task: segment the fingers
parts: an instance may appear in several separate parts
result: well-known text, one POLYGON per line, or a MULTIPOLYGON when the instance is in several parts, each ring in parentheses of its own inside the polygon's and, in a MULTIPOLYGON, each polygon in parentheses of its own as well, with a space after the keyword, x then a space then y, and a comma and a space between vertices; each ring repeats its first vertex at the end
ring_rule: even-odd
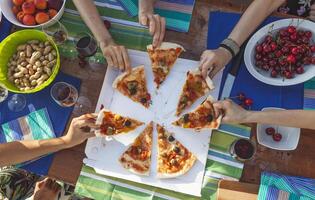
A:
POLYGON ((141 15, 140 19, 139 20, 141 25, 147 26, 148 24, 148 17, 145 15, 141 15))
POLYGON ((156 22, 157 24, 155 17, 153 15, 149 15, 148 17, 149 21, 149 31, 151 35, 154 35, 156 30, 156 22))
POLYGON ((155 26, 154 30, 155 28, 155 34, 153 36, 153 43, 152 41, 153 47, 157 47, 159 43, 160 39, 161 31, 161 20, 159 15, 154 15, 155 22, 154 26, 155 26))
POLYGON ((215 118, 217 118, 221 115, 224 114, 224 110, 223 107, 222 102, 218 101, 220 102, 214 102, 213 105, 215 112, 215 118))
POLYGON ((163 41, 165 36, 166 22, 165 18, 163 17, 161 17, 160 26, 160 31, 161 31, 158 45, 159 47, 163 41))
MULTIPOLYGON (((308 19, 313 20, 311 21, 315 21, 315 8, 310 11, 308 19)), ((312 7, 314 5, 313 3, 312 7)))
POLYGON ((131 70, 131 65, 129 57, 127 51, 125 47, 123 47, 122 52, 122 56, 124 61, 125 67, 125 71, 130 72, 131 70))
POLYGON ((124 71, 125 69, 125 65, 122 53, 122 48, 120 46, 116 46, 115 48, 114 46, 114 50, 117 60, 118 64, 117 62, 118 65, 117 65, 121 71, 124 71))
POLYGON ((213 61, 208 59, 208 60, 205 61, 201 68, 202 68, 202 75, 205 79, 208 75, 209 73, 209 71, 213 70, 214 65, 213 61))

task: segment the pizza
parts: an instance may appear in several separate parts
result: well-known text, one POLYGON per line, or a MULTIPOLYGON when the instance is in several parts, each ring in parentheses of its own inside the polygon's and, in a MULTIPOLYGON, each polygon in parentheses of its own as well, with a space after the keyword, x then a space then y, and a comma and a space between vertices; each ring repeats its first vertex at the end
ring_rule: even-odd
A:
POLYGON ((172 67, 175 63, 180 54, 185 50, 182 46, 174 43, 167 42, 163 42, 159 48, 153 48, 152 44, 147 46, 147 51, 151 60, 152 65, 152 69, 154 77, 154 81, 158 89, 162 83, 166 78, 170 71, 172 67))
POLYGON ((222 116, 220 115, 216 120, 215 115, 215 111, 213 107, 212 102, 214 102, 213 98, 210 95, 206 100, 193 111, 189 113, 184 114, 183 116, 176 121, 172 123, 173 125, 178 126, 185 128, 190 128, 194 129, 198 131, 204 128, 217 129, 220 125, 221 120, 222 116))
POLYGON ((169 132, 161 125, 157 124, 158 140, 158 158, 157 163, 158 161, 157 178, 172 178, 180 176, 188 172, 193 166, 197 158, 185 147, 177 140, 175 139, 173 135, 169 132))
POLYGON ((150 106, 151 101, 151 97, 148 91, 147 86, 146 78, 145 74, 145 70, 143 65, 131 69, 133 70, 130 73, 126 72, 117 77, 113 83, 113 88, 117 89, 119 92, 128 97, 132 100, 142 105, 147 108, 150 106))
POLYGON ((205 80, 202 76, 202 75, 199 69, 192 71, 188 71, 187 74, 186 80, 181 93, 177 107, 176 114, 178 116, 181 114, 184 109, 188 108, 197 100, 201 97, 207 94, 209 91, 214 89, 214 85, 211 79, 208 76, 205 80))
POLYGON ((122 166, 131 172, 136 174, 148 176, 150 172, 152 145, 152 144, 153 122, 152 121, 134 141, 131 145, 121 156, 119 160, 122 166))
POLYGON ((126 133, 131 131, 143 125, 144 123, 129 117, 125 117, 107 110, 105 109, 104 109, 99 112, 98 117, 96 121, 96 125, 100 125, 100 129, 96 131, 96 135, 99 136, 111 136, 123 133, 126 133))

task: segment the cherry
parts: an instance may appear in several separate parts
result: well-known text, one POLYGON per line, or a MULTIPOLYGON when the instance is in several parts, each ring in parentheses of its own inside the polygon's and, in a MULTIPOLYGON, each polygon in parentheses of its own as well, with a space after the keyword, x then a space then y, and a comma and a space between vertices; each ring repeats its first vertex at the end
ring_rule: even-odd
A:
POLYGON ((280 36, 287 36, 288 34, 287 30, 285 29, 281 29, 279 32, 280 36))
POLYGON ((274 42, 273 41, 270 45, 272 51, 275 51, 277 48, 277 44, 274 42))
POLYGON ((291 71, 285 71, 284 74, 285 78, 289 79, 293 78, 293 75, 291 71))
POLYGON ((273 38, 271 35, 267 35, 269 36, 266 36, 265 41, 270 42, 274 39, 273 38))
POLYGON ((296 41, 298 39, 297 34, 293 34, 291 35, 290 36, 290 40, 292 41, 296 41))
POLYGON ((312 45, 310 48, 313 53, 315 52, 315 45, 312 45))
POLYGON ((274 78, 276 78, 278 76, 278 72, 276 70, 272 70, 270 76, 274 78))
POLYGON ((275 134, 275 129, 272 127, 267 127, 269 128, 265 129, 265 133, 268 135, 272 135, 275 134))
POLYGON ((105 26, 107 29, 108 31, 111 27, 111 22, 107 20, 104 20, 103 22, 105 26))
POLYGON ((279 50, 275 52, 275 56, 278 58, 280 58, 282 55, 283 57, 283 55, 282 51, 279 50))
POLYGON ((287 31, 288 32, 291 34, 296 33, 296 28, 293 26, 288 26, 287 31))
POLYGON ((281 50, 283 53, 287 53, 291 50, 287 47, 285 46, 284 47, 283 46, 281 50))
POLYGON ((267 64, 264 64, 262 67, 263 70, 268 71, 270 68, 271 67, 267 64))
POLYGON ((304 44, 308 44, 309 42, 309 38, 305 37, 304 38, 303 36, 302 41, 304 44))
POLYGON ((256 48, 256 52, 260 53, 264 50, 263 49, 262 45, 257 45, 256 48))
POLYGON ((262 55, 260 54, 256 54, 255 56, 256 60, 261 60, 262 59, 262 55))
POLYGON ((244 102, 245 105, 249 107, 249 106, 253 105, 253 100, 249 98, 246 98, 244 102))
POLYGON ((240 92, 242 93, 239 93, 238 98, 240 101, 244 101, 246 97, 244 93, 240 92))
POLYGON ((291 50, 291 52, 293 55, 297 55, 299 53, 299 49, 297 47, 293 47, 291 50))
POLYGON ((306 65, 308 65, 312 63, 312 59, 308 57, 305 57, 303 60, 303 64, 306 65))
POLYGON ((287 59, 288 63, 296 63, 296 57, 295 56, 291 54, 292 55, 287 56, 287 59))
POLYGON ((297 68, 296 71, 297 74, 303 74, 304 72, 304 68, 301 66, 297 68))
POLYGON ((267 45, 263 45, 263 52, 268 53, 271 51, 271 47, 270 46, 266 44, 267 45))
POLYGON ((269 59, 265 57, 261 60, 265 63, 268 63, 269 61, 269 59))
POLYGON ((297 32, 299 36, 304 36, 305 34, 305 32, 301 30, 300 30, 297 32))
POLYGON ((272 135, 274 141, 278 142, 281 141, 282 137, 283 136, 279 133, 276 133, 272 135))
POLYGON ((277 64, 276 60, 270 60, 269 63, 270 66, 273 67, 277 64))
POLYGON ((311 31, 307 31, 306 30, 305 35, 307 38, 311 38, 312 36, 312 32, 311 31))

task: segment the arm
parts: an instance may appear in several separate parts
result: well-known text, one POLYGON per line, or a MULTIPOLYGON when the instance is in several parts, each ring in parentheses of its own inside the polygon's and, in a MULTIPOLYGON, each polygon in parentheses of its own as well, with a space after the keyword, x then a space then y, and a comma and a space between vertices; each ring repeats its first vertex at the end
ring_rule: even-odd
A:
POLYGON ((100 45, 100 47, 108 63, 108 66, 113 67, 118 67, 122 70, 130 70, 130 63, 127 51, 124 46, 120 46, 115 43, 112 38, 110 34, 106 28, 101 18, 93 1, 91 0, 72 0, 78 10, 82 18, 93 34, 100 45))
POLYGON ((149 26, 149 31, 152 36, 153 34, 153 41, 152 43, 154 47, 159 47, 164 39, 166 22, 164 18, 156 14, 154 14, 154 6, 155 0, 139 0, 139 23, 145 26, 149 26))
MULTIPOLYGON (((254 0, 244 13, 239 21, 230 34, 228 38, 234 40, 240 47, 244 42, 262 22, 264 20, 274 11, 283 4, 286 0, 254 0)), ((210 76, 212 77, 224 67, 232 58, 231 53, 225 49, 221 47, 215 50, 208 50, 204 51, 201 57, 200 65, 200 69, 201 69, 204 77, 206 77, 211 69, 210 76)))
POLYGON ((284 110, 262 111, 249 111, 244 109, 230 100, 223 100, 225 101, 214 102, 214 106, 216 113, 223 113, 222 123, 252 123, 269 124, 273 124, 294 127, 311 129, 315 129, 315 125, 314 121, 315 117, 315 111, 299 110, 284 110))
POLYGON ((90 129, 85 127, 98 128, 95 124, 95 116, 85 115, 78 118, 74 118, 71 123, 70 127, 66 135, 59 138, 50 139, 46 140, 30 141, 17 141, 9 143, 4 144, 0 144, 0 166, 6 166, 15 164, 27 161, 49 153, 55 152, 64 149, 72 147, 79 144, 83 142, 88 138, 95 136, 94 133, 89 132, 90 129))

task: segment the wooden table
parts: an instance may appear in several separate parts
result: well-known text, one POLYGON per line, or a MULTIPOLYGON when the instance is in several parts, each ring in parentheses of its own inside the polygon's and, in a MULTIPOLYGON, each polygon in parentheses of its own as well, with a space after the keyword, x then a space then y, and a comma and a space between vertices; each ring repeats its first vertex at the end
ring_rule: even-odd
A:
MULTIPOLYGON (((241 181, 246 182, 259 184, 261 171, 266 171, 279 172, 284 174, 302 176, 315 178, 315 155, 314 151, 315 139, 315 131, 306 130, 302 130, 299 145, 295 151, 289 152, 284 152, 272 150, 259 145, 258 144, 257 153, 253 160, 246 162, 241 181)), ((208 15, 210 10, 234 11, 239 12, 245 9, 250 0, 197 0, 192 19, 191 26, 189 33, 180 33, 171 31, 167 31, 166 36, 166 41, 177 42, 184 45, 187 51, 183 57, 195 60, 199 60, 201 54, 206 47, 206 43, 208 24, 208 15)), ((84 111, 89 112, 93 112, 95 108, 105 73, 106 66, 102 65, 95 65, 83 69, 79 67, 77 61, 62 59, 61 65, 64 72, 76 76, 82 80, 82 84, 80 94, 85 97, 90 101, 90 107, 84 111)), ((49 176, 59 179, 72 184, 75 184, 79 175, 82 165, 82 161, 85 156, 84 151, 85 143, 73 148, 61 151, 56 154, 52 165, 49 172, 49 176)), ((252 128, 252 140, 257 143, 256 136, 255 125, 250 125, 252 128)), ((73 116, 77 116, 81 113, 77 110, 73 112, 73 116)))
POLYGON ((258 195, 257 196, 259 189, 259 185, 257 184, 244 183, 236 181, 222 180, 220 182, 219 180, 217 195, 217 200, 236 200, 234 199, 241 200, 256 200, 258 195))

